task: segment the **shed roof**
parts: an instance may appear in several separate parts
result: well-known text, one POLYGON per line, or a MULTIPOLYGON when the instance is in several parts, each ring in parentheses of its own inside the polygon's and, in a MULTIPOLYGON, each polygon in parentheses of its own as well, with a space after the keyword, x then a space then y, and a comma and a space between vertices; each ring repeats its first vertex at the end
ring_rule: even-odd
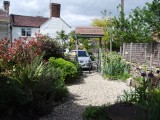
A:
POLYGON ((76 35, 81 36, 83 36, 88 37, 86 36, 95 37, 100 37, 104 36, 104 32, 102 27, 77 27, 75 30, 76 35))

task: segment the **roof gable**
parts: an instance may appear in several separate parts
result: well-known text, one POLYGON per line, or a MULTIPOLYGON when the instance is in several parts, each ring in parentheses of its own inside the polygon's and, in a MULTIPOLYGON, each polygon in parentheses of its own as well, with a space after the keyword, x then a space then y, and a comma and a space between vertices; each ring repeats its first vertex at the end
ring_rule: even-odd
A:
POLYGON ((27 16, 17 15, 11 14, 10 17, 12 27, 13 26, 28 27, 34 27, 38 28, 45 22, 50 18, 46 18, 38 16, 37 17, 31 16, 27 16))
POLYGON ((70 28, 72 27, 68 25, 62 18, 52 17, 50 18, 45 22, 41 25, 41 27, 47 24, 48 23, 50 23, 51 27, 53 24, 57 24, 57 21, 61 21, 61 22, 65 24, 63 25, 65 25, 69 28, 70 28))

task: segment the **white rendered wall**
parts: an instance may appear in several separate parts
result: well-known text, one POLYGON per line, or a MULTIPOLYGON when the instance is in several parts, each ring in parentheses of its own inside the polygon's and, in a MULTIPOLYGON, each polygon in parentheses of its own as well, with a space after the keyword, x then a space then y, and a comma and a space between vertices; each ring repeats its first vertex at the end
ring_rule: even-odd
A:
POLYGON ((10 39, 10 35, 8 30, 8 26, 6 25, 1 25, 0 28, 0 40, 6 38, 10 39))
MULTIPOLYGON (((12 40, 13 42, 15 38, 16 39, 20 37, 24 37, 22 36, 21 35, 21 29, 23 28, 27 28, 25 27, 12 27, 12 40)), ((34 28, 28 27, 31 28, 31 37, 35 37, 35 33, 38 33, 39 32, 39 28, 34 28)))
POLYGON ((53 17, 51 18, 45 23, 40 27, 40 33, 47 35, 52 38, 56 38, 57 34, 57 30, 59 32, 62 30, 64 30, 66 34, 70 33, 71 31, 70 25, 69 27, 61 18, 57 18, 53 17))

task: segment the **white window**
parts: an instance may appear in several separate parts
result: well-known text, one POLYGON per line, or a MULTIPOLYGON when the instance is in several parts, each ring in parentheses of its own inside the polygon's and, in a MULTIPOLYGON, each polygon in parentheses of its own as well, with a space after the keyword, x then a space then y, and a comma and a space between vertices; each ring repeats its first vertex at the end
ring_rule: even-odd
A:
POLYGON ((22 28, 21 31, 21 36, 31 36, 31 28, 22 28))

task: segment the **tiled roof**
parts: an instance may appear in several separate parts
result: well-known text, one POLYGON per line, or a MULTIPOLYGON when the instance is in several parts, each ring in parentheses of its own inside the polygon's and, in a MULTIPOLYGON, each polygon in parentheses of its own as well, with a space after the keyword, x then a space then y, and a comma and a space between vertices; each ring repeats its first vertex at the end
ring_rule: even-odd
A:
POLYGON ((36 27, 37 28, 41 26, 39 25, 41 25, 49 19, 50 18, 46 18, 39 16, 33 17, 35 16, 28 16, 16 15, 12 14, 10 15, 11 25, 15 26, 28 27, 36 27))
POLYGON ((78 35, 88 35, 99 36, 103 36, 104 34, 103 28, 101 27, 78 27, 75 29, 75 33, 78 35))

